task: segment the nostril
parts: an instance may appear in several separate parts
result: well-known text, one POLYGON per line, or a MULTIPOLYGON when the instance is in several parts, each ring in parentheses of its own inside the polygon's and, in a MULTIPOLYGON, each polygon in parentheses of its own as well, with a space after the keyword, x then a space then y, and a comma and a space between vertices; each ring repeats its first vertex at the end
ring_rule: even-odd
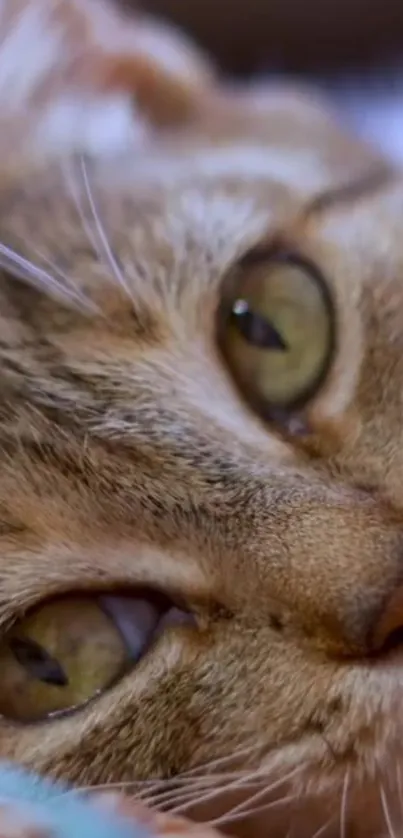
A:
POLYGON ((399 587, 387 601, 382 611, 374 630, 372 644, 375 652, 386 652, 403 644, 403 587, 399 587))

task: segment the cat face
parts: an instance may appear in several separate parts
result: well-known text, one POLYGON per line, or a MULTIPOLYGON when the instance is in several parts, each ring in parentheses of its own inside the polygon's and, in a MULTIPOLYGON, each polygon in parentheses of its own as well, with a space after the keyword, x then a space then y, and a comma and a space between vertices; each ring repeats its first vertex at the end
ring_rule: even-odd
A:
POLYGON ((141 159, 95 164, 80 158, 28 173, 0 193, 0 224, 4 273, 1 280, 0 610, 3 632, 0 647, 2 674, 0 754, 83 785, 182 776, 182 786, 156 785, 154 791, 174 790, 166 802, 198 817, 220 818, 228 831, 284 836, 297 824, 299 837, 329 825, 329 834, 380 835, 397 796, 403 661, 401 648, 403 525, 401 383, 403 379, 402 184, 372 152, 344 138, 311 100, 282 91, 270 95, 249 92, 209 103, 193 133, 151 146, 141 159))

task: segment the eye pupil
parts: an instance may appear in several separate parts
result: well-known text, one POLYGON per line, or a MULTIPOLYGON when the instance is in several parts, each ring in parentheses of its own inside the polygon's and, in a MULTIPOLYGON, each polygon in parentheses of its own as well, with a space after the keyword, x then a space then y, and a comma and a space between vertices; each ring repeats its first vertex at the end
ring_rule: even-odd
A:
POLYGON ((233 323, 248 343, 258 348, 275 350, 283 352, 287 350, 288 346, 280 334, 266 318, 251 310, 246 300, 242 299, 238 299, 234 304, 231 312, 233 323))
POLYGON ((14 637, 9 639, 9 647, 20 665, 24 667, 31 676, 49 685, 62 687, 67 686, 69 682, 66 674, 60 665, 44 648, 34 641, 23 638, 18 638, 14 637))

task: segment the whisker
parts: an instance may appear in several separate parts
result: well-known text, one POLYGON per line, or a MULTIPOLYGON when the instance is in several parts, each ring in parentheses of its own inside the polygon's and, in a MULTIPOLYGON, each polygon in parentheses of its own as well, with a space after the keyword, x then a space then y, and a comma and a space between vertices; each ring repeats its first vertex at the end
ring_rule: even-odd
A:
POLYGON ((72 164, 72 159, 67 159, 62 161, 62 167, 66 183, 84 231, 95 256, 100 257, 99 249, 97 240, 89 223, 82 204, 81 195, 75 170, 72 164))
POLYGON ((383 786, 380 781, 380 795, 383 813, 390 838, 397 838, 392 822, 389 808, 385 791, 383 786))
POLYGON ((154 781, 160 785, 170 784, 183 785, 198 785, 204 783, 210 783, 219 780, 224 780, 243 776, 249 773, 245 770, 241 771, 233 772, 232 771, 214 774, 209 774, 197 776, 185 777, 181 775, 164 780, 160 780, 154 781))
POLYGON ((349 770, 347 769, 344 780, 341 800, 340 815, 340 838, 346 838, 347 814, 347 800, 348 792, 350 777, 349 770))
POLYGON ((29 246, 29 247, 37 258, 41 260, 51 270, 53 275, 56 276, 62 281, 69 285, 73 290, 77 290, 76 286, 72 279, 68 275, 67 273, 63 271, 57 263, 53 261, 45 254, 35 246, 30 243, 28 243, 26 238, 24 238, 24 243, 29 246))
MULTIPOLYGON (((232 816, 249 809, 252 804, 257 803, 263 798, 273 791, 279 784, 279 781, 273 785, 266 786, 258 791, 249 798, 236 806, 228 812, 226 816, 223 816, 217 819, 218 823, 215 820, 213 826, 218 825, 222 822, 228 822, 228 815, 232 816)), ((282 778, 281 784, 285 782, 285 778, 282 778)))
POLYGON ((335 816, 333 816, 320 827, 311 837, 312 838, 320 838, 325 832, 332 824, 335 820, 335 816))
POLYGON ((214 821, 211 825, 217 826, 224 822, 228 823, 228 817, 230 817, 232 821, 232 816, 243 812, 249 808, 251 804, 258 803, 261 799, 269 794, 270 790, 266 787, 252 795, 252 797, 244 801, 233 808, 225 815, 227 816, 222 816, 214 821))
POLYGON ((184 777, 188 777, 196 775, 198 772, 209 769, 219 767, 240 757, 253 755, 259 750, 261 750, 261 745, 254 744, 256 745, 251 745, 240 748, 230 754, 205 763, 201 763, 193 768, 181 773, 177 776, 184 777))
MULTIPOLYGON (((84 294, 71 277, 64 271, 61 268, 56 262, 52 260, 45 254, 35 246, 29 243, 30 248, 38 259, 42 261, 51 271, 53 275, 72 289, 72 291, 78 294, 87 301, 87 305, 91 308, 93 312, 100 316, 102 315, 102 312, 98 305, 96 304, 84 294)), ((25 237, 24 242, 27 246, 27 241, 25 237)))
POLYGON ((396 762, 396 776, 398 791, 399 800, 402 811, 403 813, 403 796, 402 777, 401 772, 400 763, 396 762))
POLYGON ((269 810, 274 808, 279 805, 283 805, 299 798, 295 795, 289 795, 275 800, 251 810, 235 811, 228 817, 224 817, 224 816, 208 822, 208 826, 215 828, 258 815, 269 810))
MULTIPOLYGON (((195 798, 199 795, 201 791, 207 790, 212 787, 217 790, 217 778, 211 777, 208 782, 206 780, 201 784, 194 783, 188 787, 180 789, 172 789, 167 791, 157 792, 145 790, 138 795, 141 800, 146 800, 153 805, 170 804, 184 802, 191 798, 195 798)), ((232 779, 228 778, 227 780, 221 780, 220 790, 224 791, 232 779)), ((256 786, 257 781, 250 781, 253 788, 256 786)), ((243 779, 244 775, 240 775, 240 779, 243 779)), ((247 782, 244 787, 247 787, 247 782)))
POLYGON ((214 775, 207 774, 188 778, 182 774, 166 778, 151 778, 140 780, 121 781, 87 786, 81 786, 79 792, 92 792, 100 790, 116 789, 129 790, 127 789, 140 790, 145 789, 149 790, 156 789, 164 790, 167 788, 193 784, 197 785, 201 781, 209 781, 213 782, 219 779, 229 779, 247 774, 247 770, 236 772, 227 772, 214 775))
POLYGON ((87 166, 85 161, 85 157, 81 155, 79 159, 81 173, 88 202, 91 212, 99 242, 100 248, 106 262, 109 266, 114 276, 118 283, 134 303, 131 291, 121 270, 111 248, 96 207, 89 180, 87 166))
POLYGON ((175 777, 163 778, 153 778, 142 780, 136 780, 112 782, 101 784, 84 786, 63 792, 62 796, 77 793, 94 793, 113 790, 125 792, 132 791, 135 796, 139 796, 145 794, 174 793, 178 786, 183 786, 194 785, 197 789, 200 782, 213 784, 218 780, 231 780, 239 775, 240 778, 246 774, 245 771, 236 773, 232 772, 216 775, 207 775, 199 777, 192 777, 188 779, 179 774, 175 777))
POLYGON ((3 269, 11 273, 13 277, 28 283, 47 294, 51 294, 63 302, 74 303, 79 306, 81 312, 83 308, 94 313, 95 307, 91 301, 78 290, 70 287, 67 288, 53 277, 50 273, 39 267, 7 246, 0 243, 0 264, 3 269))
POLYGON ((198 789, 179 792, 175 794, 173 791, 167 794, 166 798, 161 799, 152 795, 139 795, 138 798, 140 801, 145 803, 153 808, 157 808, 168 809, 170 812, 174 807, 183 803, 190 803, 198 799, 200 792, 198 789))
POLYGON ((110 782, 102 784, 82 786, 69 789, 61 794, 60 797, 79 794, 94 794, 100 792, 118 790, 116 791, 123 790, 129 787, 132 788, 138 783, 142 781, 121 781, 119 782, 110 782))
POLYGON ((330 827, 334 820, 334 818, 331 818, 321 827, 312 835, 312 838, 320 838, 329 827, 330 827))
POLYGON ((153 808, 160 809, 164 811, 175 812, 178 807, 186 804, 187 808, 193 804, 198 802, 200 798, 200 790, 194 789, 187 792, 182 792, 177 794, 171 793, 170 797, 163 801, 158 800, 156 801, 154 797, 141 796, 139 799, 148 805, 153 808))
MULTIPOLYGON (((224 792, 238 789, 243 787, 246 782, 250 783, 257 778, 262 778, 265 774, 265 769, 261 769, 251 773, 243 780, 238 780, 225 786, 224 792)), ((273 790, 297 774, 302 771, 302 767, 300 765, 287 775, 268 786, 266 791, 269 792, 273 790)), ((214 791, 199 798, 197 803, 201 804, 209 801, 219 796, 223 793, 223 789, 215 789, 214 791)), ((182 811, 186 811, 187 804, 182 805, 171 810, 174 814, 178 814, 182 811)))
MULTIPOLYGON (((144 801, 149 801, 151 805, 160 805, 178 802, 173 799, 176 794, 193 796, 195 800, 200 799, 200 791, 209 789, 214 785, 213 797, 223 793, 225 789, 231 788, 242 782, 242 787, 248 788, 249 783, 255 787, 259 782, 266 782, 267 768, 261 768, 252 773, 246 769, 235 771, 231 770, 214 773, 216 769, 222 768, 238 759, 252 756, 262 749, 261 745, 251 744, 237 749, 230 754, 199 764, 172 777, 164 778, 153 777, 141 780, 122 781, 81 787, 64 793, 68 795, 79 792, 83 794, 107 791, 120 791, 125 794, 132 792, 134 796, 144 801), (221 783, 221 788, 217 788, 217 783, 221 783)), ((180 801, 187 808, 193 802, 189 799, 180 801)))
MULTIPOLYGON (((201 776, 201 777, 184 778, 180 777, 174 785, 178 791, 180 790, 184 791, 195 788, 197 789, 207 787, 218 783, 219 782, 229 782, 238 779, 242 779, 247 775, 247 771, 240 771, 238 772, 229 772, 222 774, 201 776)), ((169 794, 176 789, 160 787, 157 793, 162 794, 169 794)), ((148 792, 149 788, 144 790, 148 792)))
POLYGON ((402 780, 400 763, 396 762, 396 776, 399 795, 401 798, 402 794, 402 780))

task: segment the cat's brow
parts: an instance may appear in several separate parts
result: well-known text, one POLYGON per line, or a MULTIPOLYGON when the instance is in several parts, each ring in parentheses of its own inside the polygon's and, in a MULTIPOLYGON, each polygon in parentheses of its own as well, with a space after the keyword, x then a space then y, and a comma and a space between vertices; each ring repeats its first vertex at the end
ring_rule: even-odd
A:
POLYGON ((396 172, 393 167, 387 164, 381 164, 362 174, 357 178, 321 193, 311 200, 305 208, 304 214, 305 218, 333 207, 356 201, 385 187, 396 178, 396 172))

